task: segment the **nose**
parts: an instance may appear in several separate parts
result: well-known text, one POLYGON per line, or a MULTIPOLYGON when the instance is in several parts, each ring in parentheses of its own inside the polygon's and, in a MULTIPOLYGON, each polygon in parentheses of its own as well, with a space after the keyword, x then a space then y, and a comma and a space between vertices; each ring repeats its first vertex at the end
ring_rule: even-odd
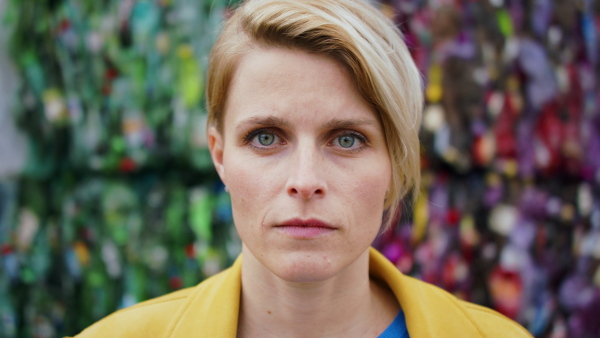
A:
POLYGON ((297 198, 301 198, 307 200, 325 196, 327 189, 327 185, 324 176, 325 172, 323 155, 317 150, 311 150, 306 148, 302 148, 294 152, 294 158, 292 161, 286 186, 286 190, 289 196, 297 198))

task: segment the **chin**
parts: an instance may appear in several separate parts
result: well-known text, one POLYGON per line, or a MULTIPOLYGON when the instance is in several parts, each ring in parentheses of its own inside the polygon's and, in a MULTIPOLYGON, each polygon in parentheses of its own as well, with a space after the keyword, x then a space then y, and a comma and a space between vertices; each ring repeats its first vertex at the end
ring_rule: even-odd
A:
POLYGON ((328 256, 321 254, 314 254, 302 252, 294 252, 279 256, 273 261, 267 263, 267 268, 281 279, 291 283, 313 283, 325 281, 337 274, 341 268, 336 266, 328 256))

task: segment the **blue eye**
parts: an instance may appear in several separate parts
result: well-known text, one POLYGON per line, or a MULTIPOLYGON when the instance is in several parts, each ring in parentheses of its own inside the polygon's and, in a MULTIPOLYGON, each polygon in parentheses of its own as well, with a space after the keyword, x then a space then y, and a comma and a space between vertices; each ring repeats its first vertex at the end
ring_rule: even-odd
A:
POLYGON ((249 131, 244 138, 244 143, 249 146, 256 151, 273 151, 281 146, 285 145, 285 141, 282 135, 278 130, 274 130, 271 128, 261 128, 249 131))
POLYGON ((340 146, 344 148, 350 148, 354 145, 355 141, 355 137, 351 135, 343 135, 337 138, 340 146))
POLYGON ((275 139, 275 135, 272 133, 259 133, 261 134, 257 135, 258 141, 261 145, 266 146, 272 145, 273 144, 275 139))
POLYGON ((363 150, 367 147, 369 143, 367 138, 363 134, 353 131, 342 131, 336 135, 336 137, 332 140, 331 145, 335 146, 340 150, 347 152, 357 152, 363 150))

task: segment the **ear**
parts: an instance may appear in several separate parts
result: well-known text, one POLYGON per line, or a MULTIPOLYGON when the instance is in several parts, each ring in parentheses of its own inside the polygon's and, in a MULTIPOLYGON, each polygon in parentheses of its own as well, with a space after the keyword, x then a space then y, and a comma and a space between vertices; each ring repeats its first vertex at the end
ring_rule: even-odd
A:
POLYGON ((222 134, 218 131, 216 127, 210 126, 208 130, 207 136, 208 140, 208 145, 212 160, 216 170, 222 181, 227 186, 225 171, 223 163, 224 143, 224 139, 222 134))

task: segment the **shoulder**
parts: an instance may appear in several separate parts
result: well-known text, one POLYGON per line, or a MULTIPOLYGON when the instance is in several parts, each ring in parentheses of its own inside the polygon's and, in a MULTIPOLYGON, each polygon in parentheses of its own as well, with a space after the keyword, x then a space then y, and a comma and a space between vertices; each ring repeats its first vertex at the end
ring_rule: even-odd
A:
POLYGON ((76 336, 82 338, 107 337, 179 337, 200 336, 207 337, 222 336, 235 337, 239 308, 241 284, 241 254, 231 267, 203 281, 198 285, 143 302, 116 312, 95 323, 76 336))
POLYGON ((177 311, 192 293, 193 287, 174 292, 160 297, 149 300, 115 312, 92 325, 80 333, 77 337, 85 338, 88 337, 148 337, 163 336, 166 332, 177 311))
POLYGON ((418 337, 532 337, 530 333, 517 323, 512 320, 493 310, 460 300, 448 292, 438 287, 415 278, 404 275, 380 253, 373 248, 370 253, 370 277, 384 282, 393 292, 405 315, 407 327, 411 336, 418 337))
POLYGON ((417 288, 428 303, 428 308, 432 308, 439 307, 432 312, 440 312, 439 317, 445 317, 449 320, 455 322, 451 325, 462 323, 473 327, 473 332, 478 332, 480 337, 533 337, 530 333, 518 323, 494 310, 486 307, 458 299, 450 293, 434 285, 410 277, 406 277, 411 279, 413 284, 418 284, 417 288))
POLYGON ((462 306, 485 337, 531 337, 531 334, 519 324, 494 310, 475 304, 460 300, 456 300, 460 306, 462 306))

